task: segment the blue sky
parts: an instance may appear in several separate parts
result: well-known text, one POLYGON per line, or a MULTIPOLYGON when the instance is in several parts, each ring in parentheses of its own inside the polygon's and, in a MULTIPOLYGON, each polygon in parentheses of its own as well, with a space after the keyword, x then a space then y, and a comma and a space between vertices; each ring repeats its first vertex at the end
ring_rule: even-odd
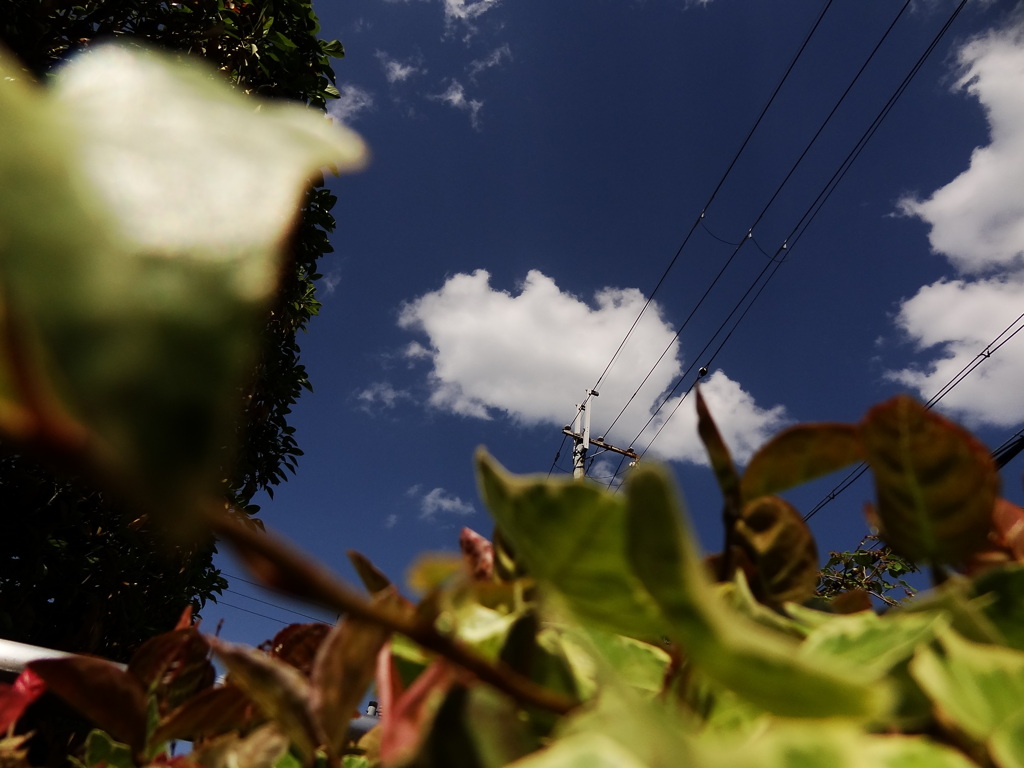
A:
MULTIPOLYGON (((345 549, 360 549, 398 580, 423 550, 454 550, 463 524, 489 535, 492 526, 476 495, 471 453, 482 444, 514 472, 549 472, 561 475, 572 463, 561 433, 587 389, 599 381, 592 433, 671 465, 707 548, 717 547, 719 500, 694 429, 693 398, 679 399, 705 364, 704 393, 736 458, 742 461, 773 432, 796 421, 855 421, 874 403, 906 390, 927 401, 994 342, 1006 341, 939 403, 994 448, 1024 426, 1024 334, 1013 336, 1024 308, 1024 10, 1011 2, 970 2, 953 22, 819 209, 816 203, 959 4, 946 0, 890 0, 832 1, 784 83, 782 78, 827 3, 654 0, 350 0, 316 5, 325 36, 341 39, 348 55, 335 66, 342 98, 331 104, 331 115, 363 134, 373 155, 367 171, 330 182, 337 195, 335 251, 323 260, 322 311, 300 343, 316 392, 304 395, 293 416, 304 455, 298 474, 263 503, 263 520, 350 579, 345 549), (606 375, 602 373, 637 316, 639 321, 606 375), (745 139, 780 82, 782 87, 745 145, 745 139)), ((284 602, 234 578, 222 604, 206 611, 208 623, 223 619, 226 638, 256 643, 297 617, 276 606, 284 602)), ((853 548, 866 530, 861 509, 872 493, 865 477, 811 519, 821 550, 853 548)), ((842 479, 839 475, 793 495, 797 507, 807 512, 842 479)), ((1004 473, 1004 493, 1021 502, 1021 470, 1012 463, 1004 473)), ((611 483, 619 461, 598 455, 590 473, 611 483)), ((239 566, 224 556, 224 571, 246 578, 239 566)))

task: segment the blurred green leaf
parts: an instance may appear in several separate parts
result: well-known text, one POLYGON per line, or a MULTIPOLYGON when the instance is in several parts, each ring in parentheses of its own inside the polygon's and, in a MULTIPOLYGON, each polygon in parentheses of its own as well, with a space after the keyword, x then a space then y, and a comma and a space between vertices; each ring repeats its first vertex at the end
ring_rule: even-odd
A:
POLYGON ((867 459, 874 476, 882 536, 896 552, 914 561, 938 564, 962 563, 973 553, 985 547, 999 488, 999 476, 987 448, 965 430, 906 396, 899 396, 871 409, 860 426, 867 459))
POLYGON ((880 714, 888 705, 889 692, 883 682, 863 674, 856 676, 850 670, 819 667, 797 656, 798 643, 791 637, 772 631, 727 608, 715 595, 693 543, 693 536, 679 514, 679 505, 664 472, 648 466, 635 469, 626 486, 628 505, 628 549, 632 568, 659 606, 669 626, 667 634, 679 644, 693 664, 722 685, 771 712, 787 716, 821 718, 835 716, 865 717, 880 714))
POLYGON ((941 653, 929 646, 921 646, 909 667, 914 678, 945 716, 954 722, 968 735, 983 742, 1012 719, 1024 716, 1024 652, 1008 648, 970 642, 952 630, 940 633, 941 653))
POLYGON ((135 760, 131 749, 128 745, 115 741, 106 732, 99 730, 92 730, 87 737, 85 745, 84 760, 86 766, 106 766, 110 768, 135 768, 135 760))
MULTIPOLYGON (((65 409, 89 429, 91 441, 57 446, 66 453, 85 450, 100 470, 119 479, 123 493, 170 518, 197 508, 196 500, 219 490, 232 430, 254 353, 254 338, 276 288, 284 237, 292 224, 308 178, 329 162, 358 167, 364 155, 363 143, 322 116, 295 105, 265 104, 259 108, 201 69, 152 52, 108 45, 89 50, 60 71, 49 94, 29 86, 10 63, 0 63, 4 79, 0 83, 0 228, 6 235, 0 274, 7 325, 23 329, 29 354, 13 357, 10 346, 3 350, 0 397, 19 405, 32 392, 24 387, 12 396, 9 381, 51 381, 65 409), (46 370, 24 369, 24 358, 46 370)), ((45 402, 28 404, 36 420, 53 420, 57 407, 45 402)))
POLYGON ((1017 564, 1011 564, 999 568, 990 570, 975 578, 971 584, 971 595, 975 598, 984 614, 1000 632, 1007 645, 1020 651, 1024 651, 1024 566, 1017 564))
POLYGON ((761 496, 775 494, 838 470, 864 458, 856 426, 843 424, 806 424, 788 428, 772 438, 753 455, 747 465, 741 481, 742 497, 749 501, 761 496))

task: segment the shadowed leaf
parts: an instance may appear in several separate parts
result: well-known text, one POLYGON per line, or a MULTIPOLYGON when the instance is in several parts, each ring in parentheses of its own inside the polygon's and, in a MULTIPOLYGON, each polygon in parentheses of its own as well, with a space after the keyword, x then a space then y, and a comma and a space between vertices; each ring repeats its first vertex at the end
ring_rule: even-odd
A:
POLYGON ((701 393, 699 386, 695 389, 698 420, 698 432, 707 452, 718 483, 726 502, 727 507, 733 514, 737 514, 742 504, 740 480, 727 447, 713 420, 701 393))
POLYGON ((347 550, 347 556, 367 590, 373 594, 387 589, 392 583, 388 577, 380 570, 364 555, 354 550, 347 550))
POLYGON ((314 661, 321 646, 331 631, 331 627, 323 623, 304 623, 290 625, 278 632, 270 643, 268 650, 271 656, 278 658, 297 669, 308 678, 313 668, 314 661))
POLYGON ((914 561, 941 564, 962 563, 973 553, 985 547, 999 488, 998 473, 986 447, 963 429, 906 396, 899 396, 870 410, 862 423, 861 432, 867 459, 874 476, 878 503, 877 508, 882 535, 895 552, 914 561))
POLYGON ((136 753, 141 752, 145 744, 147 727, 147 708, 145 691, 138 679, 111 662, 91 657, 76 656, 34 661, 28 666, 46 682, 47 687, 92 721, 96 725, 116 739, 125 743, 136 753))
POLYGON ((455 672, 445 659, 436 659, 401 695, 394 699, 390 709, 385 707, 382 720, 380 752, 384 765, 399 764, 417 753, 425 739, 436 714, 455 682, 455 672))
POLYGON ((161 720, 150 741, 159 744, 172 740, 194 740, 242 729, 252 718, 253 702, 236 686, 229 684, 202 691, 161 720))
MULTIPOLYGON (((390 636, 391 632, 379 625, 347 617, 331 630, 320 647, 311 674, 312 695, 311 708, 317 717, 332 749, 336 752, 344 746, 347 737, 349 721, 374 677, 374 666, 376 657, 390 636)), ((374 595, 373 601, 378 605, 396 610, 405 610, 406 604, 392 587, 374 595)))
POLYGON ((236 733, 231 733, 203 745, 195 754, 196 762, 205 768, 270 768, 278 766, 278 761, 287 754, 288 746, 288 739, 273 723, 262 726, 244 737, 236 733))
POLYGON ((278 726, 307 758, 311 757, 317 748, 326 741, 310 707, 310 686, 306 678, 294 667, 260 652, 211 638, 210 642, 219 658, 223 661, 230 674, 230 680, 252 699, 268 718, 275 722, 278 726))
POLYGON ((807 424, 788 428, 771 439, 754 454, 747 465, 741 481, 742 496, 748 502, 760 496, 775 494, 843 468, 864 458, 857 427, 844 424, 807 424))
POLYGON ((759 598, 775 607, 787 602, 801 603, 813 596, 818 580, 819 563, 816 545, 812 534, 800 514, 787 502, 776 496, 763 496, 747 503, 744 507, 735 529, 736 541, 743 549, 755 569, 756 581, 752 586, 759 598))
POLYGON ((161 634, 145 642, 133 656, 128 666, 128 671, 136 676, 149 694, 156 694, 162 715, 177 706, 199 689, 213 685, 216 672, 209 660, 210 647, 198 631, 191 627, 161 634))

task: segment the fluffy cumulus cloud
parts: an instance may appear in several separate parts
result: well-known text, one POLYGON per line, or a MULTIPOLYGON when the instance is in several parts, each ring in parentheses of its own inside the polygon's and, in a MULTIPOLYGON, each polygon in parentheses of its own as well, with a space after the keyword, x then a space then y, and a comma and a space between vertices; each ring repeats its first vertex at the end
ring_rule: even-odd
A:
MULTIPOLYGON (((414 342, 406 351, 410 360, 429 363, 430 404, 441 410, 484 420, 500 416, 526 424, 548 424, 558 427, 572 422, 576 407, 646 303, 643 294, 636 289, 604 288, 590 302, 561 290, 551 278, 532 270, 514 293, 493 288, 486 270, 451 276, 442 287, 405 305, 398 320, 402 328, 423 335, 427 343, 414 342)), ((652 450, 666 458, 705 462, 694 427, 693 399, 689 397, 669 420, 677 401, 672 401, 651 417, 682 371, 683 359, 673 330, 655 303, 643 314, 606 377, 593 407, 595 436, 622 410, 609 441, 623 445, 642 432, 641 447, 661 430, 652 450), (650 370, 663 353, 663 363, 650 370)), ((704 391, 739 458, 745 457, 786 418, 781 408, 762 409, 747 392, 720 370, 707 378, 704 391)))
POLYGON ((968 43, 959 50, 960 77, 956 85, 976 98, 986 112, 990 128, 990 144, 974 149, 968 169, 925 199, 904 199, 899 207, 903 213, 921 218, 930 226, 929 238, 932 249, 946 257, 962 278, 927 285, 901 304, 896 323, 926 358, 921 364, 892 372, 891 377, 914 389, 926 400, 939 392, 965 368, 984 358, 984 362, 942 399, 942 406, 974 424, 1011 425, 1024 420, 1024 357, 1018 348, 1024 335, 1008 341, 1004 331, 1012 334, 1024 305, 1024 116, 1024 22, 1010 28, 991 32, 968 43), (988 356, 993 347, 1005 340, 1007 346, 988 356))
POLYGON ((437 487, 425 492, 421 485, 415 485, 406 492, 407 496, 416 500, 419 507, 419 519, 430 521, 436 520, 441 516, 467 517, 476 513, 475 507, 470 503, 465 501, 442 488, 437 487))
POLYGON ((340 97, 327 103, 327 111, 331 118, 344 124, 349 124, 353 122, 362 114, 373 109, 374 101, 372 94, 367 90, 351 84, 345 84, 339 87, 340 97))

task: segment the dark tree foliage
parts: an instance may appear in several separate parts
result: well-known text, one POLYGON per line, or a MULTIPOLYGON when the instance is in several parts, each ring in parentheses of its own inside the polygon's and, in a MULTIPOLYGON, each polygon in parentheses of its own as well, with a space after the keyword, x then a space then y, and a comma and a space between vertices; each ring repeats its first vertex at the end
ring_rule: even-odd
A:
MULTIPOLYGON (((55 476, 20 455, 0 458, 0 502, 6 530, 0 545, 0 636, 59 649, 92 652, 125 661, 144 639, 170 627, 187 604, 198 609, 227 585, 213 564, 214 541, 169 548, 130 510, 114 509, 101 493, 55 476)), ((70 2, 63 0, 0 0, 0 40, 41 80, 74 52, 106 40, 139 40, 207 59, 241 90, 264 97, 296 100, 320 108, 337 93, 330 58, 344 55, 340 42, 319 40, 319 25, 309 0, 184 0, 180 3, 133 0, 70 2)), ((309 385, 295 336, 320 308, 315 296, 318 257, 332 250, 327 235, 335 226, 330 211, 336 199, 322 184, 311 189, 292 236, 279 299, 267 318, 260 357, 247 392, 239 392, 242 436, 225 491, 229 504, 250 516, 259 509, 250 502, 259 490, 269 491, 294 471, 300 451, 287 417, 300 392, 309 385)))

